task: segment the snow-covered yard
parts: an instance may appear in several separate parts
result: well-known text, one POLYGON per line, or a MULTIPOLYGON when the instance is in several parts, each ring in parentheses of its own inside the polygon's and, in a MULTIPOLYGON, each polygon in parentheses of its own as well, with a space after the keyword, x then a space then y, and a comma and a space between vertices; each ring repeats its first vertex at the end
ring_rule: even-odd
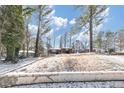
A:
MULTIPOLYGON (((124 71, 124 56, 110 55, 100 55, 92 53, 85 53, 81 54, 62 54, 54 56, 53 56, 46 58, 29 58, 22 60, 20 60, 20 62, 16 64, 4 63, 1 62, 0 65, 0 73, 3 74, 11 72, 9 71, 17 73, 23 72, 26 73, 33 73, 44 72, 42 73, 49 72, 68 72, 85 71, 124 71)), ((53 83, 49 83, 33 84, 29 85, 13 86, 16 88, 109 88, 120 87, 124 87, 124 81, 103 81, 97 82, 91 81, 93 82, 71 82, 53 83)))
POLYGON ((8 73, 9 71, 22 72, 30 72, 28 73, 37 72, 60 72, 69 71, 73 72, 78 71, 120 71, 124 71, 124 56, 110 55, 102 55, 87 53, 83 53, 85 54, 62 54, 46 58, 29 58, 21 60, 16 64, 6 63, 4 63, 0 62, 0 74, 8 73))
POLYGON ((42 58, 28 58, 24 59, 18 60, 20 61, 16 64, 6 63, 0 62, 0 74, 2 74, 15 70, 30 64, 42 58))
POLYGON ((65 54, 57 55, 53 57, 46 58, 42 60, 40 60, 30 65, 17 70, 15 71, 18 72, 26 72, 30 73, 35 72, 56 72, 71 71, 71 72, 74 71, 116 71, 121 70, 119 71, 124 71, 124 56, 119 56, 115 55, 117 56, 102 55, 92 54, 87 53, 83 54, 65 54))

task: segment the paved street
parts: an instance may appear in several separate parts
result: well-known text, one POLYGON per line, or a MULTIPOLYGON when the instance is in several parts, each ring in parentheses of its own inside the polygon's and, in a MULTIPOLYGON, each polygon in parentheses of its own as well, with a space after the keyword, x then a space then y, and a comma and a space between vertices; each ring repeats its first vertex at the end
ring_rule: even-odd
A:
POLYGON ((13 88, 124 88, 124 81, 107 81, 105 82, 73 82, 59 83, 47 83, 37 84, 27 85, 17 86, 13 86, 13 88))

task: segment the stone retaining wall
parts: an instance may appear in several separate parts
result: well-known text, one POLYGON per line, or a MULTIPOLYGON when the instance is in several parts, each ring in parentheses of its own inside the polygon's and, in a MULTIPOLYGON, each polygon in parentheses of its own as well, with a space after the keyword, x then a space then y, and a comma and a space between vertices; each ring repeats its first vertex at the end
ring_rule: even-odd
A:
POLYGON ((57 72, 41 73, 10 73, 3 75, 0 76, 0 87, 8 87, 13 85, 28 84, 38 83, 53 82, 59 82, 74 81, 98 81, 113 80, 111 81, 116 80, 124 80, 124 72, 122 71, 94 71, 92 72, 57 72))

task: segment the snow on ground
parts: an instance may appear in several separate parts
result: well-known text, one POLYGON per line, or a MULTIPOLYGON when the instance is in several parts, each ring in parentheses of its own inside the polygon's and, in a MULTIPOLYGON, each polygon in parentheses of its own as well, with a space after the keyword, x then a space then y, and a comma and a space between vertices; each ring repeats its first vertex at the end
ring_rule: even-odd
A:
POLYGON ((0 74, 5 73, 10 70, 17 68, 19 68, 20 69, 16 69, 15 72, 30 72, 28 73, 37 72, 67 72, 84 71, 116 71, 121 70, 119 71, 124 71, 124 56, 112 55, 101 55, 88 53, 85 53, 81 54, 61 54, 50 57, 44 59, 42 58, 29 58, 21 60, 16 64, 6 63, 4 63, 0 62, 0 74), (26 64, 30 64, 30 65, 29 65, 26 64), (27 66, 26 66, 24 65, 28 65, 27 66), (31 64, 29 63, 33 63, 31 64))
MULTIPOLYGON (((69 72, 74 71, 118 71, 124 71, 124 56, 111 55, 101 55, 95 54, 85 53, 83 54, 64 54, 58 55, 51 57, 50 57, 43 59, 33 58, 29 58, 22 60, 20 60, 20 62, 16 64, 12 64, 8 63, 8 64, 0 62, 0 73, 6 72, 6 71, 19 67, 23 67, 19 69, 13 72, 22 72, 26 73, 27 72, 31 73, 36 72, 60 72, 65 71, 69 72), (30 65, 24 67, 23 66, 29 63, 30 65), (31 62, 32 64, 30 64, 31 62)), ((47 83, 35 84, 27 85, 15 86, 12 88, 109 88, 120 87, 124 87, 124 81, 106 81, 102 82, 74 82, 56 83, 47 83)))
POLYGON ((113 56, 103 55, 93 54, 85 53, 83 54, 65 54, 57 55, 53 57, 46 58, 42 60, 40 60, 36 62, 31 65, 25 67, 18 70, 16 71, 19 72, 30 72, 28 73, 37 72, 61 72, 66 71, 70 72, 77 71, 115 71, 119 70, 124 71, 124 56, 113 56))
POLYGON ((72 82, 58 83, 43 83, 39 84, 25 85, 17 86, 11 87, 14 88, 120 88, 124 87, 124 81, 107 81, 103 82, 72 82))
POLYGON ((107 59, 112 61, 113 62, 118 63, 122 63, 123 65, 124 61, 124 56, 120 55, 100 55, 105 59, 107 59))
POLYGON ((8 63, 6 63, 0 62, 0 74, 2 74, 17 68, 19 68, 31 63, 36 61, 37 60, 41 58, 27 58, 25 59, 18 60, 20 61, 16 64, 8 63))

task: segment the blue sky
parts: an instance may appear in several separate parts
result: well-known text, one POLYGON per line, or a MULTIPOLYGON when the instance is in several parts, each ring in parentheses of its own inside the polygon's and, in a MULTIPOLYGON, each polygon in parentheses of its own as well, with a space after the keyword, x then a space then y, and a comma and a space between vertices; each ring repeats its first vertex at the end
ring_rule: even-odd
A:
MULTIPOLYGON (((52 6, 53 10, 53 12, 52 17, 54 21, 53 20, 52 32, 55 36, 57 38, 65 32, 70 30, 68 29, 74 24, 74 20, 80 13, 81 12, 73 7, 75 6, 69 5, 55 5, 57 6, 52 6)), ((111 30, 112 31, 116 31, 120 29, 123 29, 124 27, 124 6, 118 5, 112 5, 114 6, 109 5, 108 7, 107 5, 108 9, 107 13, 108 15, 106 19, 107 21, 101 26, 99 30, 103 31, 107 31, 111 30)), ((33 23, 35 26, 37 22, 36 21, 35 17, 33 17, 33 23)), ((57 48, 59 45, 59 39, 57 39, 56 44, 57 48)), ((80 34, 79 36, 81 36, 80 34)), ((83 38, 82 36, 81 38, 83 38)), ((78 38, 78 35, 77 36, 78 38)))
POLYGON ((107 30, 116 31, 120 29, 123 29, 124 27, 124 20, 123 22, 124 16, 124 6, 119 5, 121 6, 117 5, 119 6, 115 5, 112 5, 114 6, 108 6, 109 8, 108 23, 107 21, 106 23, 103 27, 105 31, 107 30))
MULTIPOLYGON (((104 31, 109 30, 115 31, 118 30, 122 28, 124 28, 124 6, 119 5, 115 5, 111 6, 112 5, 108 6, 109 10, 109 13, 107 21, 108 20, 105 24, 104 23, 103 30, 106 30, 104 31)), ((68 5, 69 6, 63 5, 60 5, 52 7, 55 9, 55 16, 62 17, 63 18, 67 18, 69 22, 71 20, 78 15, 79 15, 79 11, 74 8, 74 6, 68 5)), ((59 33, 64 32, 62 31, 59 33)), ((68 29, 68 28, 69 27, 65 28, 68 29)), ((60 29, 62 30, 64 29, 60 29)))
MULTIPOLYGON (((120 29, 123 29, 124 27, 124 6, 115 6, 117 5, 111 6, 112 5, 108 6, 109 10, 108 13, 107 20, 103 25, 101 28, 102 31, 107 31, 111 30, 112 31, 116 31, 120 29)), ((53 9, 55 9, 55 13, 54 16, 65 18, 69 19, 68 20, 67 26, 64 28, 60 28, 57 33, 55 33, 57 37, 59 34, 62 34, 66 31, 68 31, 71 25, 69 23, 73 18, 77 17, 80 13, 81 12, 77 10, 73 7, 75 6, 68 5, 68 6, 65 5, 61 6, 57 5, 59 6, 54 6, 53 9)))
POLYGON ((68 31, 70 27, 69 21, 70 21, 74 18, 76 18, 79 14, 80 13, 79 10, 75 9, 74 6, 70 5, 57 5, 52 8, 55 9, 55 13, 54 16, 65 18, 69 19, 68 20, 67 26, 63 28, 59 29, 59 34, 63 34, 63 32, 68 31))

